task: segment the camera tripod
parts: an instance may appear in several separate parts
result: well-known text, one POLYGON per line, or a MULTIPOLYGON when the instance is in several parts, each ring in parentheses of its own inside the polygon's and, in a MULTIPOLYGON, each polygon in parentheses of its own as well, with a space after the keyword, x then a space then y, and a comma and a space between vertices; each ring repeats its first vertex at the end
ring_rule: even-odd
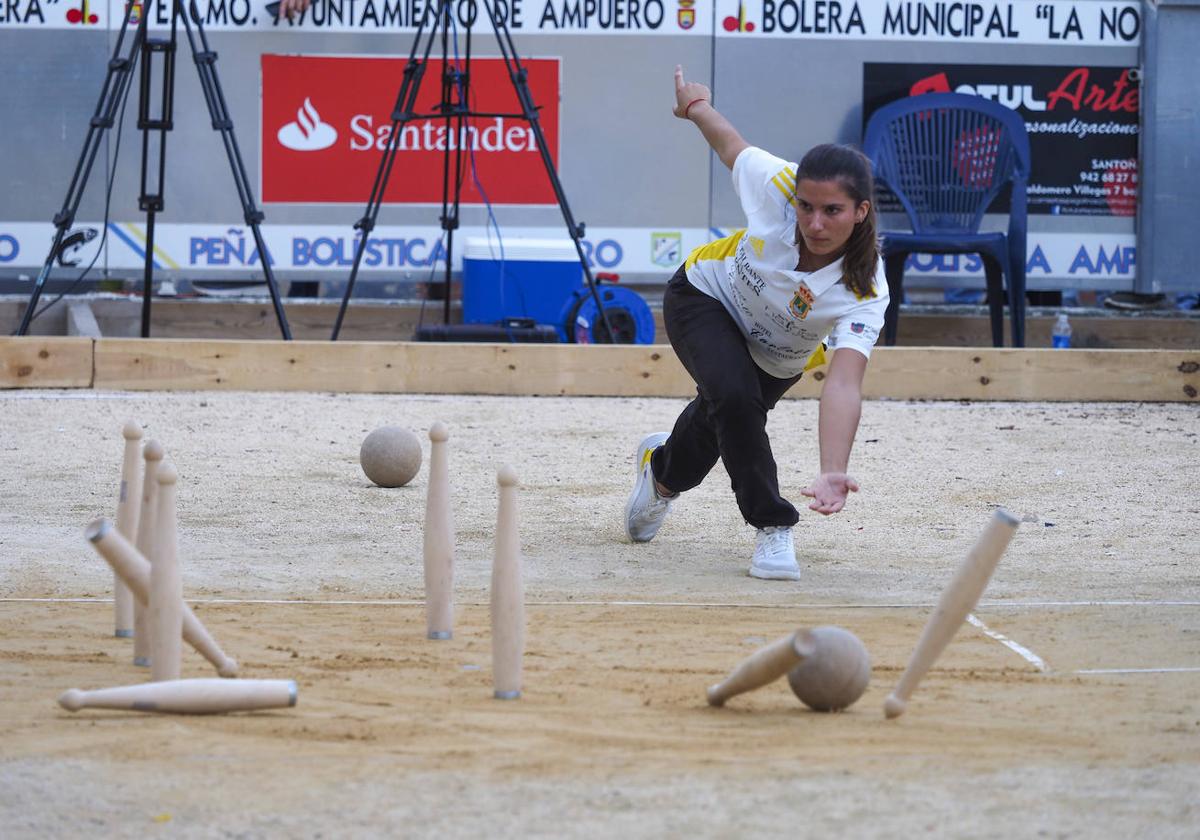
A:
MULTIPOLYGON (((414 120, 445 119, 446 137, 463 137, 468 119, 475 117, 501 117, 524 120, 533 132, 541 159, 579 257, 588 290, 598 311, 597 342, 612 343, 614 334, 606 314, 582 243, 586 225, 575 222, 550 154, 528 84, 527 70, 521 63, 505 19, 497 7, 497 0, 471 0, 465 5, 469 17, 465 24, 465 57, 461 60, 449 52, 454 10, 451 0, 439 0, 422 18, 415 35, 391 117, 391 133, 379 165, 364 216, 353 227, 360 232, 349 277, 330 340, 337 340, 367 244, 380 210, 404 126, 414 120), (516 114, 481 113, 471 110, 469 102, 471 63, 472 27, 482 3, 500 48, 501 55, 522 111, 516 114), (431 114, 416 113, 416 101, 433 46, 440 38, 442 60, 441 99, 431 114)), ((461 187, 470 150, 463 151, 463 143, 447 144, 443 154, 443 181, 440 222, 446 239, 443 293, 443 323, 449 325, 450 313, 453 236, 459 225, 461 187)))
POLYGON ((250 227, 283 339, 292 339, 260 227, 265 215, 257 208, 216 71, 217 53, 211 50, 193 0, 173 0, 169 37, 150 37, 148 33, 148 10, 143 10, 136 22, 133 36, 126 45, 134 4, 128 4, 94 114, 91 118, 82 153, 77 162, 63 206, 53 219, 56 231, 52 246, 37 279, 16 334, 25 335, 35 315, 36 305, 74 220, 105 132, 112 128, 128 97, 135 67, 140 63, 138 125, 142 135, 142 148, 139 208, 146 213, 146 231, 141 336, 149 338, 154 258, 155 215, 163 211, 167 132, 173 129, 175 66, 178 23, 182 25, 196 65, 213 128, 220 132, 231 168, 246 225, 250 227), (151 165, 151 156, 156 157, 156 166, 151 165))

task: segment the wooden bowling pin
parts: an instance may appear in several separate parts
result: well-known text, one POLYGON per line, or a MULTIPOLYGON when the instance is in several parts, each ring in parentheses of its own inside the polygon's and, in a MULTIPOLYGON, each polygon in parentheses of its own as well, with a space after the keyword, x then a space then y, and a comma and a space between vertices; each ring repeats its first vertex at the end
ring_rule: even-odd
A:
POLYGON ((296 706, 297 686, 294 680, 245 679, 229 680, 208 678, 175 680, 145 683, 87 691, 71 689, 61 695, 57 701, 63 708, 73 712, 83 708, 94 708, 188 714, 205 714, 296 706))
POLYGON ((182 584, 177 555, 177 536, 176 493, 177 473, 171 462, 165 462, 159 467, 157 478, 159 493, 157 502, 154 545, 154 560, 151 567, 149 610, 151 637, 151 674, 154 681, 176 680, 180 678, 182 622, 182 584))
POLYGON ((423 551, 427 628, 427 639, 451 639, 453 634, 453 590, 454 538, 449 493, 449 477, 447 447, 448 431, 443 423, 435 422, 429 432, 431 446, 429 475, 427 489, 423 551))
POLYGON ((864 645, 855 635, 841 627, 822 626, 809 629, 799 629, 760 649, 740 663, 724 681, 707 689, 707 698, 710 705, 721 706, 731 697, 766 685, 786 674, 793 693, 808 706, 819 711, 841 710, 850 706, 862 695, 870 679, 869 656, 864 645))
POLYGON ((741 662, 724 681, 710 687, 707 691, 707 700, 710 705, 719 707, 732 697, 761 687, 778 679, 815 652, 816 648, 815 640, 802 630, 797 630, 761 648, 741 662))
MULTIPOLYGON (((102 518, 90 522, 85 531, 85 536, 97 551, 110 565, 146 608, 149 603, 151 564, 113 526, 109 520, 102 518)), ((237 673, 237 663, 226 655, 188 605, 183 603, 182 638, 214 666, 222 677, 234 677, 237 673)))
MULTIPOLYGON (((157 472, 164 453, 162 445, 157 440, 148 440, 143 447, 143 456, 145 464, 140 497, 140 508, 137 527, 136 548, 148 561, 153 562, 153 546, 155 515, 158 496, 157 472)), ((134 666, 149 667, 151 653, 148 611, 141 599, 134 597, 134 666)))
POLYGON ((892 719, 903 714, 913 691, 947 645, 979 600, 988 582, 1020 523, 1019 519, 1007 511, 998 508, 940 596, 937 606, 926 624, 902 676, 884 704, 885 718, 892 719))
MULTIPOLYGON (((141 490, 141 476, 138 463, 142 429, 134 420, 128 420, 123 427, 124 447, 116 521, 118 530, 128 539, 134 539, 138 526, 141 490)), ((118 576, 114 575, 115 636, 120 637, 133 637, 135 633, 134 596, 118 576)))
POLYGON ((522 669, 525 629, 522 574, 517 517, 517 492, 518 478, 511 466, 503 466, 498 473, 499 497, 495 538, 495 550, 491 581, 491 597, 490 601, 493 657, 494 697, 498 699, 518 699, 521 695, 522 669))

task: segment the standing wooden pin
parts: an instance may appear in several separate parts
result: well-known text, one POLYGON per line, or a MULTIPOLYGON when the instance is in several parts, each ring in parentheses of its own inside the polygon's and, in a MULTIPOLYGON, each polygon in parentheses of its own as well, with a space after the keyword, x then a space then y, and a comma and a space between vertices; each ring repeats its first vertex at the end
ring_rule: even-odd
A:
POLYGON ((518 699, 521 695, 522 660, 524 648, 525 622, 521 560, 517 519, 517 491, 518 479, 512 467, 506 465, 498 471, 499 497, 495 538, 495 550, 491 582, 491 620, 492 636, 494 697, 498 699, 518 699))
MULTIPOLYGON (((137 531, 141 490, 141 475, 138 468, 139 453, 142 429, 134 420, 128 420, 121 431, 125 440, 116 521, 117 529, 128 539, 133 540, 137 531)), ((134 597, 126 585, 114 574, 115 637, 133 637, 135 633, 135 614, 134 597)))
POLYGON ((453 591, 454 537, 449 495, 449 475, 446 443, 450 437, 446 426, 440 422, 435 422, 429 432, 431 447, 423 547, 427 628, 427 639, 451 639, 453 634, 453 591))
POLYGON ((969 613, 978 602, 995 568, 1016 531, 1020 520, 1007 511, 998 508, 991 519, 943 592, 917 643, 905 671, 884 705, 885 716, 890 719, 902 715, 912 692, 957 631, 969 613))
MULTIPOLYGON (((152 564, 154 551, 153 541, 155 532, 154 528, 159 486, 157 482, 158 469, 164 454, 162 445, 153 439, 146 442, 143 451, 145 466, 141 487, 140 504, 136 533, 136 548, 152 564)), ((144 667, 150 666, 151 649, 148 610, 139 598, 134 597, 134 665, 144 667)))
POLYGON ((182 610, 182 585, 177 556, 176 471, 171 462, 165 462, 159 467, 157 478, 159 489, 156 516, 154 560, 151 567, 151 580, 149 605, 151 640, 151 672, 153 681, 179 680, 181 665, 182 610))

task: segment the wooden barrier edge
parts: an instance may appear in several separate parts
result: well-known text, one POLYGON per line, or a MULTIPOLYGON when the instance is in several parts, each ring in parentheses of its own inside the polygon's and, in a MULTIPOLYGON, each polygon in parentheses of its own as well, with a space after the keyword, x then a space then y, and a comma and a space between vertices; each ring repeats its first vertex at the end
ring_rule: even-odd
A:
POLYGON ((25 337, 0 337, 0 389, 63 388, 92 388, 94 379, 94 339, 90 337, 29 336, 25 337))
MULTIPOLYGON (((203 390, 286 390, 404 393, 611 396, 688 396, 695 388, 667 345, 580 346, 574 345, 155 340, 103 339, 96 344, 96 388, 203 390)), ((877 347, 864 388, 866 398, 953 400, 1103 401, 1195 401, 1199 382, 1200 352, 1144 350, 1074 350, 877 347)), ((790 392, 793 397, 817 396, 823 371, 815 371, 790 392)))
MULTIPOLYGON (((215 390, 600 396, 690 396, 695 388, 668 345, 609 346, 395 342, 361 342, 151 339, 75 339, 31 337, 0 342, 0 370, 7 372, 15 362, 27 368, 15 386, 0 378, 0 387, 92 387, 109 390, 215 390), (90 348, 89 364, 77 361, 70 376, 56 376, 54 361, 90 348)), ((864 386, 867 399, 1042 401, 1146 401, 1197 402, 1200 389, 1200 350, 1085 350, 876 347, 864 386)), ((788 395, 808 399, 819 394, 823 370, 812 371, 788 395)))

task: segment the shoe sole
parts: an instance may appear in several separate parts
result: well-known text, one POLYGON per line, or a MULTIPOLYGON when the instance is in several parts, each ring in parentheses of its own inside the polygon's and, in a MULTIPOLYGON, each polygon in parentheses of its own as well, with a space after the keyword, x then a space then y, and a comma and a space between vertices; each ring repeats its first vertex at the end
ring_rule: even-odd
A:
POLYGON ((778 570, 779 571, 763 570, 753 567, 751 567, 748 573, 751 577, 764 580, 790 580, 797 581, 801 579, 801 575, 799 571, 778 570))

